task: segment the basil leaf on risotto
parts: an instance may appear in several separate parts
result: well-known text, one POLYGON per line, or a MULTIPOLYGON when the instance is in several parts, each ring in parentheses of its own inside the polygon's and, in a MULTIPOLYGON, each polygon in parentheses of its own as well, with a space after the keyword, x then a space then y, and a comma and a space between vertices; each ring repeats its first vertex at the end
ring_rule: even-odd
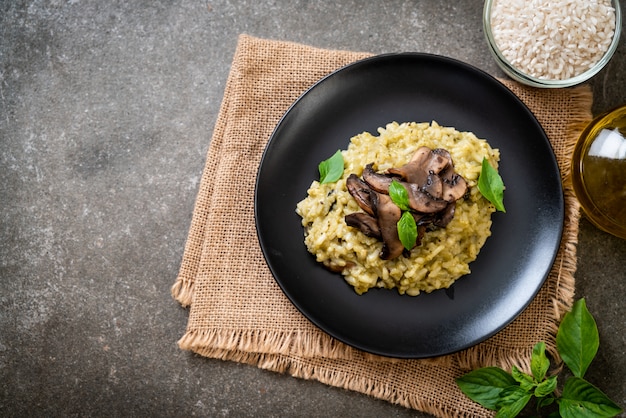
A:
POLYGON ((405 211, 409 210, 409 198, 407 190, 404 186, 394 179, 391 183, 389 187, 389 194, 392 200, 401 210, 405 211))
POLYGON ((481 172, 478 181, 478 188, 481 194, 494 205, 496 209, 502 212, 506 212, 503 202, 504 185, 501 177, 496 169, 490 164, 486 158, 483 158, 481 172))
POLYGON ((340 150, 339 150, 328 159, 321 162, 318 167, 320 175, 320 184, 331 183, 335 182, 343 175, 344 167, 344 161, 343 156, 340 150))
POLYGON ((417 237, 418 235, 416 221, 409 211, 404 211, 400 219, 397 224, 397 228, 399 237, 405 249, 410 250, 415 246, 417 237))

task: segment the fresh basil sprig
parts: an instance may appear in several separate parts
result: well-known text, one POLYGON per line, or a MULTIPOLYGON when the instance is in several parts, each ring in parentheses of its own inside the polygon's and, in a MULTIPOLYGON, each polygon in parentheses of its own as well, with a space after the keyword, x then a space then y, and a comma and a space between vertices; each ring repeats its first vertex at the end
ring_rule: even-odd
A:
POLYGON ((343 156, 340 150, 337 150, 331 157, 321 162, 318 166, 320 177, 320 184, 331 183, 335 182, 343 175, 344 169, 344 161, 343 156))
POLYGON ((405 249, 410 250, 415 246, 418 234, 416 221, 410 212, 408 192, 405 187, 396 180, 393 179, 389 187, 389 195, 394 203, 401 209, 402 213, 400 220, 397 223, 397 229, 399 238, 405 249))
POLYGON ((510 373, 497 367, 486 367, 477 369, 456 379, 457 384, 464 394, 487 409, 498 411, 495 417, 515 417, 524 409, 532 398, 536 398, 536 408, 540 409, 555 403, 559 408, 549 416, 559 416, 564 418, 591 417, 612 417, 621 413, 622 409, 608 398, 604 393, 583 378, 585 372, 595 356, 599 343, 598 330, 594 319, 587 309, 585 299, 580 299, 574 305, 571 311, 565 315, 559 327, 556 340, 557 351, 574 376, 567 379, 560 397, 556 392, 558 374, 547 377, 550 362, 545 353, 545 343, 539 342, 534 346, 531 356, 531 374, 525 373, 514 366, 510 373))
POLYGON ((503 202, 504 184, 502 179, 497 170, 493 168, 486 158, 483 158, 481 172, 478 181, 478 189, 482 195, 494 205, 496 209, 502 212, 506 212, 503 202))

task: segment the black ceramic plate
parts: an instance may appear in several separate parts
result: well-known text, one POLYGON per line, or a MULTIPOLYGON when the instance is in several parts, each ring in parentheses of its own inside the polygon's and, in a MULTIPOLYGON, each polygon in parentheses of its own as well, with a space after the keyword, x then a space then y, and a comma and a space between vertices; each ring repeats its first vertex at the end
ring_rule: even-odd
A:
POLYGON ((397 358, 422 358, 448 354, 479 343, 501 330, 525 309, 541 287, 554 261, 561 237, 564 217, 564 203, 559 171, 552 148, 541 126, 526 106, 496 79, 473 67, 452 59, 427 54, 408 53, 377 56, 347 66, 322 79, 298 99, 286 113, 271 136, 259 168, 255 193, 255 214, 258 237, 269 268, 287 297, 315 325, 342 342, 371 353, 397 358), (505 202, 507 213, 494 213, 492 232, 476 261, 470 264, 471 273, 459 279, 451 288, 413 297, 399 295, 396 290, 374 289, 359 297, 339 274, 328 271, 308 253, 303 241, 303 229, 295 209, 313 180, 319 178, 317 164, 339 149, 346 149, 351 137, 364 131, 376 134, 376 129, 392 121, 433 121, 464 131, 471 131, 501 150, 500 173, 506 185, 505 202))

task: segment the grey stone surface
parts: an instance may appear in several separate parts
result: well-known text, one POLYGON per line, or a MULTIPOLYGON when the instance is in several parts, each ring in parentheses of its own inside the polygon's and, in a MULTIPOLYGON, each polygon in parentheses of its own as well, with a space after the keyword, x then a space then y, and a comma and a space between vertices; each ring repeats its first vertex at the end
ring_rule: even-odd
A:
MULTIPOLYGON (((184 331, 188 314, 168 294, 178 270, 211 132, 217 115, 238 34, 294 41, 321 47, 374 52, 421 51, 456 57, 495 75, 502 75, 489 55, 482 32, 481 0, 360 2, 352 0, 334 2, 265 0, 257 1, 191 1, 6 0, 0 2, 0 416, 304 416, 421 417, 425 415, 355 393, 238 364, 207 359, 179 350, 175 343, 184 331)), ((578 245, 577 297, 585 297, 601 331, 600 353, 589 370, 588 378, 622 406, 626 406, 626 329, 625 278, 626 242, 598 230, 583 219, 578 245)), ((592 81, 596 114, 626 101, 626 39, 625 35, 611 64, 592 81)))

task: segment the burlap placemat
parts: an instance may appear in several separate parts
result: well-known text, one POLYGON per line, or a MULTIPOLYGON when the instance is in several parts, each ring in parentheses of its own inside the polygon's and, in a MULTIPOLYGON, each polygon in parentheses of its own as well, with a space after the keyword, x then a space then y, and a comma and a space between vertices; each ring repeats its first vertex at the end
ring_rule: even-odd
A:
POLYGON ((579 209, 569 182, 569 157, 581 125, 591 119, 591 90, 587 87, 557 90, 536 90, 508 81, 502 81, 530 107, 548 134, 558 159, 565 187, 566 216, 562 243, 553 268, 544 286, 528 308, 507 328, 478 346, 448 356, 426 360, 398 360, 372 356, 338 342, 315 327, 296 310, 280 290, 266 265, 256 237, 253 209, 254 184, 261 155, 275 125, 294 100, 319 79, 339 67, 370 55, 365 53, 324 50, 292 43, 265 40, 241 35, 226 86, 223 101, 210 145, 179 275, 172 289, 173 297, 190 310, 188 326, 178 346, 204 356, 247 363, 263 368, 360 392, 439 416, 487 416, 492 414, 465 398, 455 385, 454 378, 475 367, 490 365, 509 367, 514 364, 528 371, 531 347, 538 341, 546 341, 549 350, 555 355, 554 340, 560 317, 572 305, 579 209))

